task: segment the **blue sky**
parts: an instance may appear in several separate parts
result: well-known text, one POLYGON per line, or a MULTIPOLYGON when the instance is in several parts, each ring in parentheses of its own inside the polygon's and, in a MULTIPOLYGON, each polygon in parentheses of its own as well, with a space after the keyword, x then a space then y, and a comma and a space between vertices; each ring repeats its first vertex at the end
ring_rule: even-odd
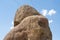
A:
POLYGON ((60 11, 60 0, 0 0, 0 40, 3 40, 4 36, 10 31, 12 26, 13 26, 12 22, 14 19, 15 14, 17 9, 22 5, 27 4, 33 7, 37 10, 39 11, 37 12, 39 12, 48 18, 50 24, 49 25, 50 28, 52 32, 52 40, 60 40, 60 26, 59 28, 60 24, 60 13, 59 15, 60 11))

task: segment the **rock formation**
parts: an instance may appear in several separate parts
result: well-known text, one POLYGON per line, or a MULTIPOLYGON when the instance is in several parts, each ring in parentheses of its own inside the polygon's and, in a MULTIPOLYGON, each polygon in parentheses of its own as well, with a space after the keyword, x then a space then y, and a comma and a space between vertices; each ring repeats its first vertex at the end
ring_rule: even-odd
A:
POLYGON ((52 34, 49 27, 48 20, 47 18, 46 18, 38 12, 33 8, 27 5, 23 5, 25 6, 20 6, 22 7, 18 9, 15 16, 14 21, 14 28, 7 34, 3 40, 52 40, 52 34))
POLYGON ((18 25, 24 18, 32 15, 40 15, 37 10, 31 7, 32 6, 25 5, 23 6, 22 6, 17 10, 14 20, 14 26, 18 25))

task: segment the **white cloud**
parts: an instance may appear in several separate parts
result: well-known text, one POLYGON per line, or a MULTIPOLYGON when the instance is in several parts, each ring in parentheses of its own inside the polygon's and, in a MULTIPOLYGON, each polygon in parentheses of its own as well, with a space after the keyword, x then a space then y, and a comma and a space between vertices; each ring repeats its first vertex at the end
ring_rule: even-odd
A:
POLYGON ((13 26, 11 27, 9 28, 12 29, 15 27, 13 26))
POLYGON ((14 28, 14 24, 12 20, 12 26, 9 28, 12 29, 14 28))
POLYGON ((48 11, 45 9, 44 9, 41 11, 42 15, 46 16, 48 11))
POLYGON ((44 9, 41 11, 42 15, 46 16, 47 15, 51 16, 52 15, 56 14, 56 11, 53 9, 49 10, 49 11, 45 9, 44 9))
POLYGON ((12 25, 14 25, 13 21, 12 20, 12 25))
POLYGON ((49 24, 50 24, 54 21, 52 20, 53 19, 49 20, 49 24))
POLYGON ((50 11, 49 9, 48 15, 50 15, 50 16, 55 14, 57 12, 53 9, 51 9, 50 11))

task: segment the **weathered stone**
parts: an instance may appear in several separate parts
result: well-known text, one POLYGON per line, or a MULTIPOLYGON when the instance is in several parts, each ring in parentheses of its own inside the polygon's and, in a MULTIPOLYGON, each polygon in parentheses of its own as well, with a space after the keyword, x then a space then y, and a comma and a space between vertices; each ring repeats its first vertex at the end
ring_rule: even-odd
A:
POLYGON ((14 19, 14 26, 18 25, 25 17, 33 15, 40 15, 42 14, 38 14, 40 13, 35 9, 28 5, 23 5, 25 6, 21 6, 17 11, 14 19))
POLYGON ((52 38, 51 32, 48 26, 48 21, 45 17, 41 16, 36 16, 38 15, 34 16, 31 16, 27 17, 23 20, 22 21, 20 24, 11 31, 10 32, 6 37, 4 40, 52 40, 51 36, 52 38))
POLYGON ((52 40, 52 34, 49 27, 49 28, 48 19, 43 16, 36 11, 35 9, 32 8, 31 6, 31 9, 29 8, 29 6, 26 5, 25 6, 23 6, 19 9, 15 16, 14 23, 17 23, 14 25, 14 28, 5 37, 3 40, 52 40), (22 8, 23 10, 25 10, 23 14, 22 8), (25 9, 26 8, 26 10, 25 9), (28 10, 28 9, 30 9, 28 10), (30 14, 30 13, 32 13, 30 14), (26 10, 27 10, 27 11, 26 10), (29 11, 30 10, 30 11, 29 11), (32 10, 32 11, 31 10, 32 10), (20 11, 20 12, 19 12, 20 11), (21 12, 22 11, 22 12, 21 12), (19 24, 19 25, 18 25, 19 24))

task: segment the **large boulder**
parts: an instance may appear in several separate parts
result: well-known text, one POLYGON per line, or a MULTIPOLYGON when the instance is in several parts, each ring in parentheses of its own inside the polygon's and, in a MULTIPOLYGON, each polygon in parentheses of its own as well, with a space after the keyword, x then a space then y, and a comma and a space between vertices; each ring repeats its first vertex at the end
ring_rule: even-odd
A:
POLYGON ((21 9, 18 10, 18 13, 16 13, 16 15, 15 15, 14 23, 18 23, 18 24, 15 24, 14 27, 5 37, 3 40, 52 40, 52 34, 49 27, 48 19, 46 18, 42 15, 38 13, 36 10, 31 7, 31 9, 29 9, 30 8, 30 6, 27 6, 27 5, 21 7, 21 9), (24 11, 25 13, 23 13, 23 11, 21 9, 23 9, 24 10, 26 8, 26 10, 24 11), (19 11, 20 10, 20 12, 19 11), (29 10, 31 10, 29 11, 29 10), (28 10, 29 9, 29 10, 28 10), (26 10, 27 10, 27 11, 26 10), (32 11, 31 11, 32 10, 32 11), (21 11, 22 11, 22 12, 21 11), (18 23, 19 22, 19 23, 18 23))
POLYGON ((4 40, 52 40, 51 36, 52 38, 51 32, 48 25, 48 21, 45 17, 36 15, 34 16, 30 16, 23 19, 25 20, 21 20, 23 21, 16 27, 13 27, 15 28, 11 30, 5 38, 4 40))
POLYGON ((28 5, 25 5, 21 6, 21 7, 17 9, 16 14, 14 20, 14 26, 18 25, 25 17, 33 15, 40 15, 42 14, 38 14, 40 13, 34 8, 28 5))

